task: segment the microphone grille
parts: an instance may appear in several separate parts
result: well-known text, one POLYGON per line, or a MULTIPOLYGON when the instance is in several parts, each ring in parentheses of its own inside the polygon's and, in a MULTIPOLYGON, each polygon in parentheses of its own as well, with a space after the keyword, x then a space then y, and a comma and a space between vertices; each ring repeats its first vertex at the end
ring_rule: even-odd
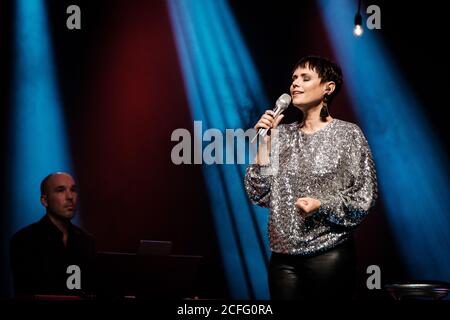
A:
POLYGON ((291 97, 289 94, 285 93, 281 95, 276 102, 276 106, 284 110, 288 107, 291 102, 291 97))

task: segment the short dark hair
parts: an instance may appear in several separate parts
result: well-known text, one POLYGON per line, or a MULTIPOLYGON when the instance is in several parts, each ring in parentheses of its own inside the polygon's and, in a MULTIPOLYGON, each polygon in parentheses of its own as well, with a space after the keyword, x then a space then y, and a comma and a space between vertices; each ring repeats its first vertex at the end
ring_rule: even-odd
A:
POLYGON ((321 81, 321 83, 330 81, 334 82, 336 86, 334 91, 330 94, 328 98, 328 102, 330 103, 340 90, 343 83, 343 78, 342 71, 339 65, 332 61, 326 58, 318 56, 313 55, 309 55, 302 58, 296 63, 293 69, 292 73, 294 73, 297 68, 309 68, 317 73, 321 81))

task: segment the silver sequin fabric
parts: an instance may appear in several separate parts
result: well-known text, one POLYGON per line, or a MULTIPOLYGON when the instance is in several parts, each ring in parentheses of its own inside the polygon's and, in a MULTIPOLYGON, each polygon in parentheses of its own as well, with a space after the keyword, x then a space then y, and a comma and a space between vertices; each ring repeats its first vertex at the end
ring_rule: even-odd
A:
POLYGON ((248 165, 244 182, 247 194, 252 203, 270 209, 268 229, 270 247, 273 252, 301 255, 314 254, 335 247, 349 238, 352 232, 362 221, 374 204, 377 197, 377 183, 375 167, 369 145, 361 129, 355 124, 338 119, 334 119, 323 128, 311 134, 302 133, 299 122, 279 126, 278 137, 273 143, 270 164, 265 166, 254 164, 248 165), (294 204, 299 197, 308 197, 318 199, 321 203, 320 209, 304 218, 294 204), (275 153, 278 157, 277 171, 270 176, 262 168, 274 166, 275 153))

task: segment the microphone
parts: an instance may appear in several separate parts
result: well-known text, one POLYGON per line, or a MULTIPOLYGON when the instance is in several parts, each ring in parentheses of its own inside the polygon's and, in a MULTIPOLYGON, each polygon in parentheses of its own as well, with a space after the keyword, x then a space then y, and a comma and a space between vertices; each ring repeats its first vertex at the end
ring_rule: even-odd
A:
MULTIPOLYGON (((289 94, 283 93, 277 100, 275 104, 275 106, 273 110, 274 114, 274 119, 276 119, 280 114, 286 110, 291 102, 291 97, 289 94)), ((251 141, 252 144, 256 139, 259 134, 261 137, 265 137, 270 129, 263 128, 259 128, 258 132, 255 136, 251 141)))

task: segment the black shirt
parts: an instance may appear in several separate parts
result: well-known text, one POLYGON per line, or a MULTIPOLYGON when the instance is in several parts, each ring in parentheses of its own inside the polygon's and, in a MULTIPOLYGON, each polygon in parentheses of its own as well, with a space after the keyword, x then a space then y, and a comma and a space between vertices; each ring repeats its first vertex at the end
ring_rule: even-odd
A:
POLYGON ((95 255, 95 245, 93 237, 73 224, 69 224, 67 246, 62 242, 63 234, 52 222, 46 214, 41 220, 26 227, 14 234, 11 240, 11 264, 13 275, 15 292, 16 296, 40 294, 80 294, 89 290, 89 275, 95 255), (67 288, 67 279, 72 273, 66 273, 69 265, 77 265, 81 271, 81 290, 71 290, 67 288))

